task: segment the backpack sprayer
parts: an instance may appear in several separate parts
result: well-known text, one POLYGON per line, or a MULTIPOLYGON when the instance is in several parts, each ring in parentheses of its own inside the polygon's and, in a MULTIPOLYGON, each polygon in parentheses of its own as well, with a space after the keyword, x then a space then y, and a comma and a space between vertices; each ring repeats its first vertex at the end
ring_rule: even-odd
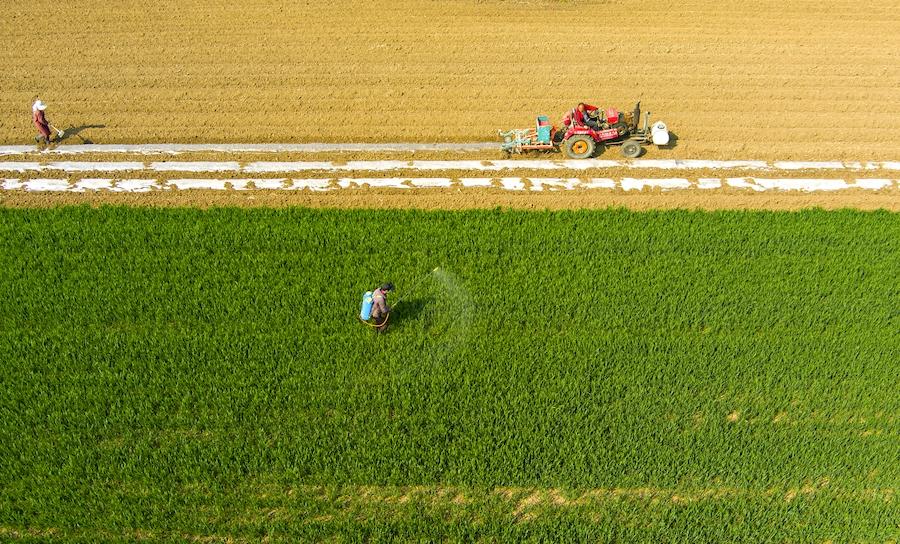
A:
MULTIPOLYGON (((359 317, 363 322, 372 326, 368 321, 371 317, 373 305, 373 291, 366 291, 363 296, 363 298, 359 317)), ((409 289, 407 292, 413 292, 418 285, 427 278, 439 270, 438 266, 431 271, 417 279, 409 289)), ((405 298, 402 296, 391 306, 394 308, 405 298)))

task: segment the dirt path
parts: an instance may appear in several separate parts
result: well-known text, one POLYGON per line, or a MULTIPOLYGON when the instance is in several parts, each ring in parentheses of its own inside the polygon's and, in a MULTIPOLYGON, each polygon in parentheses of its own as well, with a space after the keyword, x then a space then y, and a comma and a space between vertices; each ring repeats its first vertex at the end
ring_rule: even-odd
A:
POLYGON ((318 208, 444 209, 451 210, 500 207, 532 210, 623 207, 634 210, 667 209, 717 209, 795 210, 809 208, 837 209, 850 208, 865 210, 885 209, 896 212, 900 211, 900 199, 896 192, 874 192, 851 190, 838 193, 756 193, 729 189, 706 194, 690 191, 626 193, 618 192, 573 191, 536 193, 516 193, 495 189, 477 189, 464 192, 449 189, 402 190, 380 189, 352 189, 333 193, 317 193, 306 191, 213 191, 207 190, 163 191, 140 194, 120 193, 32 193, 21 191, 0 191, 0 206, 15 207, 50 207, 66 205, 112 205, 176 207, 185 206, 205 208, 226 206, 243 207, 271 207, 302 206, 318 208))

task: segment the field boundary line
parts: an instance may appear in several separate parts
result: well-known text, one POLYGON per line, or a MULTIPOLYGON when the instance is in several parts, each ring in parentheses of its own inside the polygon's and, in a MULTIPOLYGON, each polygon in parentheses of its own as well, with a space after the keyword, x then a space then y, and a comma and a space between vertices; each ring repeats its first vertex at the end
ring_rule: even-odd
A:
POLYGON ((256 174, 319 171, 329 172, 450 171, 482 171, 493 172, 511 170, 568 171, 585 171, 593 169, 675 170, 686 171, 698 170, 783 171, 794 173, 805 171, 860 171, 873 172, 878 170, 900 171, 900 162, 841 163, 837 162, 817 163, 789 161, 743 161, 677 160, 668 161, 635 159, 622 161, 596 159, 574 160, 353 160, 344 162, 326 161, 253 161, 243 164, 237 161, 38 161, 0 161, 0 172, 52 171, 77 172, 149 171, 156 172, 227 172, 256 174))
POLYGON ((33 145, 0 145, 0 155, 18 155, 38 152, 56 154, 111 153, 164 154, 174 154, 194 152, 253 153, 288 153, 292 152, 305 153, 328 152, 393 152, 416 151, 478 151, 499 149, 498 142, 472 142, 468 143, 314 143, 292 144, 285 143, 209 144, 86 144, 61 145, 42 150, 33 145))
POLYGON ((687 178, 583 178, 502 177, 467 178, 435 177, 422 178, 408 177, 234 178, 183 178, 165 179, 143 178, 86 177, 75 180, 64 178, 0 178, 0 191, 52 192, 108 192, 143 193, 151 191, 184 190, 240 191, 251 190, 296 191, 350 191, 364 188, 418 190, 449 189, 493 189, 521 192, 615 191, 640 192, 647 190, 658 190, 663 192, 693 190, 705 193, 716 190, 735 190, 747 192, 788 191, 808 193, 817 192, 839 192, 851 190, 872 191, 893 191, 900 181, 886 178, 856 178, 849 181, 842 178, 775 178, 741 177, 691 179, 687 178))

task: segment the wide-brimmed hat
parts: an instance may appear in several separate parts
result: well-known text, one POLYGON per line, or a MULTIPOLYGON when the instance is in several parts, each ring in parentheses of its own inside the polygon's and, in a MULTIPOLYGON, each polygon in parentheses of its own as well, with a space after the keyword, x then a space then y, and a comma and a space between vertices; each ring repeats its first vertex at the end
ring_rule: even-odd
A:
POLYGON ((48 106, 39 99, 38 99, 34 102, 33 107, 33 111, 38 110, 45 110, 48 106))

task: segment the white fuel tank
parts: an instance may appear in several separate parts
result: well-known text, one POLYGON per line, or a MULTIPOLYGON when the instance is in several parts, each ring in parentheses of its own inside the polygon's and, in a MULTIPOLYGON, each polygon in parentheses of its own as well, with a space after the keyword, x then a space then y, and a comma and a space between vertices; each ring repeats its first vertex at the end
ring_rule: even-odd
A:
POLYGON ((667 127, 663 121, 657 121, 651 128, 651 139, 654 144, 660 146, 669 144, 670 136, 667 127))

